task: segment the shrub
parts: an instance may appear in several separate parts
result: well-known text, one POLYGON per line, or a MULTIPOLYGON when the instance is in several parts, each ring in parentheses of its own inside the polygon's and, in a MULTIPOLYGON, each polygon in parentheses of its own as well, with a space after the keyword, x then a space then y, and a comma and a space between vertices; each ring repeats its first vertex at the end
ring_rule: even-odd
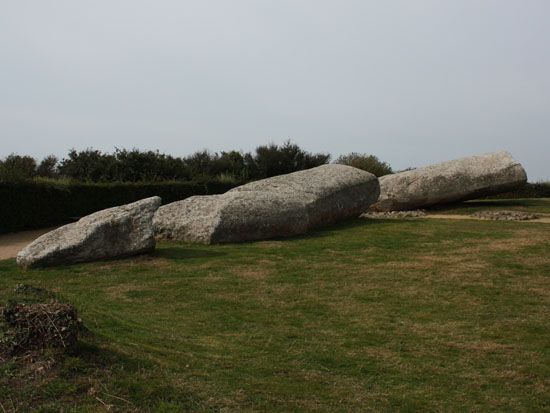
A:
POLYGON ((239 181, 235 175, 231 173, 222 172, 217 176, 217 180, 221 183, 231 184, 236 185, 240 182, 239 181))
POLYGON ((377 157, 373 155, 363 154, 353 152, 346 155, 342 155, 336 159, 335 163, 340 164, 351 166, 360 169, 364 170, 373 174, 378 177, 386 175, 393 173, 391 166, 387 163, 382 161, 377 157))

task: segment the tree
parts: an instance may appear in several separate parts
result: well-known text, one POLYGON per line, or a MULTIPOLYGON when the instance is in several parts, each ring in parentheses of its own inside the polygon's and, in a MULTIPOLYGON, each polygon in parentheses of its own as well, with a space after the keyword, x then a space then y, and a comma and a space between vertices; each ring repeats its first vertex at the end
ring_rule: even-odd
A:
POLYGON ((36 163, 35 159, 29 156, 22 156, 14 154, 11 154, 2 161, 0 161, 0 181, 19 181, 31 179, 36 175, 36 163))
MULTIPOLYGON (((91 149, 79 151, 72 149, 60 163, 57 169, 60 175, 76 180, 97 182, 110 181, 138 182, 172 180, 196 180, 223 179, 238 182, 265 178, 311 168, 328 163, 331 155, 319 153, 313 154, 288 141, 281 145, 271 144, 259 146, 254 153, 244 153, 237 151, 214 153, 203 150, 183 158, 162 154, 157 151, 148 151, 117 149, 111 154, 91 149)), ((55 170, 55 163, 53 159, 44 162, 39 171, 45 170, 44 177, 51 169, 55 170)))
POLYGON ((391 166, 374 155, 362 154, 353 152, 346 155, 342 155, 336 159, 335 163, 340 164, 351 166, 360 169, 364 170, 373 174, 378 177, 394 173, 391 166))
POLYGON ((41 161, 36 170, 36 174, 41 177, 53 178, 58 175, 57 167, 58 161, 57 157, 53 155, 47 156, 41 161))
POLYGON ((68 156, 62 160, 59 166, 59 171, 61 175, 73 179, 83 181, 91 181, 95 182, 102 181, 112 181, 116 180, 116 159, 115 155, 105 154, 98 150, 88 149, 79 152, 74 149, 70 149, 68 156))
POLYGON ((200 177, 211 176, 215 175, 215 170, 214 163, 218 156, 216 153, 212 154, 207 150, 201 150, 203 151, 198 151, 184 159, 185 164, 190 171, 193 178, 200 177))
POLYGON ((180 158, 175 158, 169 155, 159 153, 158 151, 141 151, 135 148, 131 150, 116 149, 115 153, 116 163, 116 169, 115 176, 116 180, 125 181, 138 182, 136 181, 146 182, 181 179, 187 179, 190 175, 185 165, 184 161, 180 158))
POLYGON ((241 152, 235 150, 228 152, 221 152, 220 156, 217 158, 216 163, 215 171, 217 176, 222 176, 228 177, 232 176, 236 181, 243 181, 247 179, 246 167, 245 162, 245 158, 241 152))
POLYGON ((250 178, 264 178, 293 172, 301 170, 308 169, 328 163, 331 155, 319 153, 315 154, 302 150, 299 146, 286 140, 281 146, 273 143, 256 148, 256 154, 254 158, 259 176, 250 178))

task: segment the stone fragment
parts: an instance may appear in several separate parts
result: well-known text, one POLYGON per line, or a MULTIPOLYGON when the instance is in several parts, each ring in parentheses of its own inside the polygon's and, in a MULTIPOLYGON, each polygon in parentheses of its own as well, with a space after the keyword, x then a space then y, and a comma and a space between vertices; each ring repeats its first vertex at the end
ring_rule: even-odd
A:
POLYGON ((23 267, 35 267, 67 264, 140 254, 153 250, 155 246, 155 240, 152 222, 155 211, 159 208, 162 200, 158 197, 152 197, 129 204, 102 210, 82 218, 78 221, 61 227, 42 235, 17 254, 17 263, 23 267))
POLYGON ((408 171, 384 176, 380 178, 380 196, 377 202, 370 207, 370 211, 412 210, 442 204, 468 200, 514 190, 522 187, 527 181, 527 175, 522 166, 507 152, 497 152, 459 159, 408 171))
POLYGON ((303 234, 314 228, 358 216, 372 203, 378 198, 379 192, 378 180, 375 176, 367 172, 349 166, 332 164, 249 183, 233 189, 222 195, 196 196, 163 206, 155 214, 154 225, 157 238, 209 244, 214 243, 240 242, 303 234))

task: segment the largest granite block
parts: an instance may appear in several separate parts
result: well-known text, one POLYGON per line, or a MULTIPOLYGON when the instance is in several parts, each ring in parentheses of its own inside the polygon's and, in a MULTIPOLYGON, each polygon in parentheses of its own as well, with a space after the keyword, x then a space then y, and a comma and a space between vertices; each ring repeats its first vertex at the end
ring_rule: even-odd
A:
POLYGON ((253 182, 233 189, 222 195, 196 196, 163 206, 155 214, 154 225, 157 238, 209 244, 215 243, 240 242, 303 234, 314 228, 358 216, 379 197, 379 182, 374 175, 352 167, 332 164, 253 182))
POLYGON ((527 181, 527 176, 523 167, 507 152, 503 151, 454 160, 408 171, 384 176, 380 178, 380 198, 370 209, 376 211, 387 211, 416 209, 441 204, 462 201, 492 195, 517 189, 523 186, 527 181))
POLYGON ((155 212, 161 204, 161 199, 157 197, 152 197, 129 204, 100 211, 82 218, 78 221, 61 227, 45 234, 38 238, 17 254, 17 263, 23 267, 35 267, 68 264, 110 258, 134 255, 151 251, 155 248, 155 241, 152 221, 155 212))

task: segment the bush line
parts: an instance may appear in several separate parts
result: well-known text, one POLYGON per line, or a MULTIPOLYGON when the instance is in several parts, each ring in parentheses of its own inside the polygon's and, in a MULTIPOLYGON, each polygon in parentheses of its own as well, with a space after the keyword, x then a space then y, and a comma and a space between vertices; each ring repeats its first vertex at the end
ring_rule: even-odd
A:
POLYGON ((515 191, 507 192, 492 196, 487 197, 493 199, 506 199, 529 198, 550 198, 550 182, 539 182, 535 183, 528 183, 523 187, 515 191))

